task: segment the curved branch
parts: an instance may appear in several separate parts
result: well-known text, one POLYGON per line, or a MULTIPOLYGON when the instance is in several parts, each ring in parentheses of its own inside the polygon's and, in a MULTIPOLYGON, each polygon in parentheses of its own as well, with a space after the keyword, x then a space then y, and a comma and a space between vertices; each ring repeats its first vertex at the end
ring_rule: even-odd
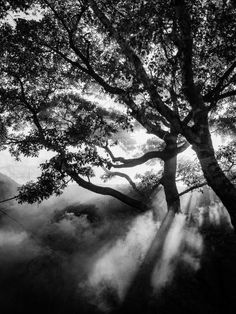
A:
POLYGON ((144 163, 151 159, 158 158, 162 160, 165 160, 176 154, 176 155, 185 151, 190 145, 187 141, 185 143, 178 147, 176 151, 171 153, 170 153, 168 149, 164 149, 163 151, 152 151, 148 152, 141 156, 137 158, 132 158, 128 159, 121 157, 115 157, 114 155, 108 146, 103 147, 109 155, 111 158, 113 162, 119 162, 122 164, 114 164, 110 163, 110 166, 114 168, 125 168, 134 167, 144 163))
POLYGON ((104 146, 103 148, 104 148, 107 153, 108 153, 111 158, 113 162, 118 162, 125 163, 125 161, 126 159, 122 157, 115 157, 114 155, 108 146, 104 146))
POLYGON ((133 189, 134 190, 138 193, 142 195, 143 197, 143 195, 137 187, 136 185, 130 177, 126 174, 122 172, 115 171, 111 171, 107 169, 104 166, 103 169, 107 175, 112 177, 114 176, 118 176, 123 178, 126 179, 133 189))
POLYGON ((83 179, 74 171, 70 169, 69 164, 64 171, 80 186, 95 193, 103 195, 108 195, 113 197, 130 206, 136 209, 138 213, 147 211, 148 208, 147 208, 146 204, 142 203, 142 202, 132 198, 116 190, 109 187, 104 187, 96 185, 83 179))
POLYGON ((142 157, 126 159, 122 157, 115 157, 111 151, 108 147, 104 147, 104 148, 107 152, 111 158, 113 162, 119 162, 123 164, 121 164, 115 165, 117 164, 109 164, 114 168, 127 168, 136 166, 144 163, 151 159, 158 158, 164 160, 166 156, 166 153, 163 151, 154 151, 148 152, 141 156, 142 157))

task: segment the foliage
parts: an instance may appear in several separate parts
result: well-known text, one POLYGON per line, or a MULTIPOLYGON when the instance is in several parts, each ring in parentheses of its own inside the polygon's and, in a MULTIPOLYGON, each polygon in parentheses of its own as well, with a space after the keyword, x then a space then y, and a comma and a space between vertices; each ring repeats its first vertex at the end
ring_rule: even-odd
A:
POLYGON ((236 176, 235 169, 236 171, 236 144, 234 139, 225 145, 221 145, 218 150, 217 153, 217 158, 218 158, 222 168, 226 172, 228 177, 233 180, 235 180, 236 176))
POLYGON ((230 100, 222 106, 221 110, 221 114, 217 113, 212 116, 210 121, 211 121, 212 126, 218 134, 222 135, 221 136, 226 138, 231 136, 235 138, 236 132, 236 119, 235 112, 236 108, 235 103, 233 98, 230 102, 230 100))
MULTIPOLYGON (((235 37, 236 25, 234 20, 235 8, 233 1, 201 1, 187 2, 183 0, 169 1, 125 1, 121 0, 97 2, 93 0, 85 1, 74 1, 34 0, 21 3, 10 1, 4 8, 5 15, 9 10, 38 8, 40 19, 32 18, 16 18, 14 26, 9 25, 3 20, 1 24, 1 53, 0 102, 5 111, 1 116, 3 123, 11 130, 6 145, 10 145, 11 153, 18 159, 21 153, 26 156, 37 156, 42 147, 55 152, 56 156, 42 167, 42 175, 35 185, 42 190, 42 195, 38 197, 32 191, 32 200, 41 199, 54 192, 59 194, 69 176, 88 187, 95 166, 109 166, 114 159, 123 164, 124 158, 104 157, 99 150, 117 141, 114 136, 120 130, 132 131, 135 124, 141 125, 149 133, 159 139, 161 144, 154 145, 154 150, 164 152, 161 156, 164 161, 178 154, 180 136, 190 142, 198 155, 204 176, 216 192, 221 190, 211 178, 213 174, 202 160, 205 155, 200 153, 204 148, 214 161, 214 153, 209 131, 209 123, 220 128, 227 123, 228 129, 232 130, 235 118, 232 102, 235 98, 235 55, 236 41, 235 37), (85 93, 99 95, 106 94, 117 108, 121 105, 126 107, 125 114, 118 111, 113 113, 84 98, 85 93), (230 100, 224 118, 219 104, 224 105, 230 100), (42 187, 45 182, 48 187, 48 194, 42 187), (212 112, 212 119, 207 116, 212 112), (81 179, 87 178, 86 184, 81 179)), ((197 181, 188 175, 193 165, 187 163, 179 166, 179 170, 189 185, 197 181)), ((33 184, 25 185, 24 196, 33 188, 33 184)), ((197 180, 202 180, 199 166, 197 180)), ((145 185, 153 183, 148 176, 145 185)), ((219 169, 222 182, 226 179, 219 169)), ((150 151, 143 147, 145 153, 150 151)))
POLYGON ((159 171, 158 173, 151 171, 147 171, 143 174, 137 174, 135 178, 139 180, 139 182, 137 186, 141 193, 142 193, 148 197, 152 196, 152 192, 161 184, 162 172, 163 171, 159 171))
POLYGON ((184 158, 180 159, 178 163, 177 176, 178 180, 181 181, 189 187, 193 186, 197 186, 205 181, 201 168, 196 158, 196 157, 192 159, 188 158, 184 158))
POLYGON ((19 11, 26 10, 32 5, 32 1, 30 0, 11 0, 7 1, 1 0, 0 3, 0 18, 4 18, 8 13, 8 12, 12 10, 15 11, 15 10, 19 11))

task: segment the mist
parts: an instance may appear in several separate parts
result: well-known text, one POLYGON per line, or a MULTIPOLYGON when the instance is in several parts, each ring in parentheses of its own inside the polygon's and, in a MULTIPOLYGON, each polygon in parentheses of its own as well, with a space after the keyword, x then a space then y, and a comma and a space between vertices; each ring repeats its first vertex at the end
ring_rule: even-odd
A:
MULTIPOLYGON (((134 295, 137 301, 139 295, 144 301, 146 293, 155 299, 155 309, 163 313, 174 306, 176 301, 168 292, 187 276, 187 282, 193 289, 197 288, 196 302, 204 303, 199 281, 194 282, 195 275, 205 271, 207 243, 201 231, 205 225, 211 224, 215 232, 220 226, 230 230, 230 219, 222 205, 206 190, 204 196, 199 192, 186 195, 181 198, 183 212, 173 216, 167 214, 163 191, 158 191, 153 200, 153 210, 140 215, 134 214, 130 208, 110 198, 102 198, 71 185, 61 197, 48 199, 39 205, 20 205, 13 201, 1 205, 0 230, 0 300, 2 313, 113 313, 135 312, 143 313, 142 307, 136 309, 132 299, 134 295), (161 223, 164 217, 165 223, 161 223)), ((7 191, 14 192, 18 185, 7 177, 1 175, 3 195, 7 196, 7 191), (3 186, 7 187, 4 191, 3 186)), ((210 297, 210 307, 217 309, 213 296, 210 297)), ((192 307, 190 313, 195 313, 192 307)))

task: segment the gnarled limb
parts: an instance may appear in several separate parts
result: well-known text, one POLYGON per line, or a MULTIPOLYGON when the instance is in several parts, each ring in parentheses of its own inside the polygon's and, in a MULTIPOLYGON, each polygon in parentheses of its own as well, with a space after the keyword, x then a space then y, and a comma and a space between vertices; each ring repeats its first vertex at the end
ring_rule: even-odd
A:
POLYGON ((164 159, 165 155, 166 154, 162 151, 154 151, 148 152, 143 155, 140 157, 136 158, 132 158, 128 159, 121 157, 115 157, 110 149, 106 146, 104 148, 111 158, 113 162, 119 162, 122 164, 116 164, 110 163, 110 166, 114 168, 127 168, 137 166, 144 163, 149 160, 155 158, 164 159))
POLYGON ((129 176, 129 175, 126 174, 122 172, 115 171, 111 171, 107 169, 104 166, 103 169, 104 171, 108 177, 113 177, 118 176, 127 180, 130 185, 133 189, 135 191, 139 194, 143 196, 143 192, 142 194, 141 192, 133 181, 129 176))
POLYGON ((111 196, 132 207, 137 209, 138 212, 144 212, 148 209, 147 208, 146 204, 142 203, 142 202, 132 198, 116 190, 109 187, 105 187, 96 185, 90 182, 86 181, 82 178, 74 171, 71 169, 69 165, 66 165, 64 169, 67 174, 80 186, 86 189, 98 194, 111 196))

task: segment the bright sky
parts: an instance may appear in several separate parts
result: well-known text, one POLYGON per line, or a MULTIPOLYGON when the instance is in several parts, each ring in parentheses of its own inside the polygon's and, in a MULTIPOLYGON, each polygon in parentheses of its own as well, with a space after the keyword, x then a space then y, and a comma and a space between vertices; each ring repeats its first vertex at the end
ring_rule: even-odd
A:
POLYGON ((27 10, 27 14, 21 11, 17 12, 12 12, 14 11, 9 12, 4 21, 5 22, 9 23, 12 27, 15 27, 16 25, 16 19, 20 18, 28 20, 33 20, 31 19, 38 21, 42 18, 42 14, 39 12, 40 10, 39 6, 35 5, 33 10, 27 10))
MULTIPOLYGON (((53 153, 46 151, 41 152, 38 158, 30 158, 22 157, 20 162, 15 160, 8 151, 0 151, 0 172, 7 175, 13 179, 17 182, 21 184, 25 183, 30 180, 35 180, 40 174, 39 164, 49 159, 53 156, 53 153)), ((143 173, 151 169, 144 164, 136 167, 131 168, 117 169, 117 171, 122 171, 128 174, 132 179, 138 173, 143 173)), ((133 139, 135 140, 138 146, 144 144, 147 140, 147 139, 152 137, 143 130, 140 129, 139 131, 132 134, 133 139)), ((120 157, 131 158, 134 153, 132 150, 129 155, 123 150, 119 147, 113 147, 112 150, 116 157, 120 157)), ((97 184, 102 184, 100 177, 104 172, 100 169, 96 171, 97 176, 91 180, 97 184)), ((195 154, 190 146, 185 152, 181 154, 187 158, 194 158, 195 154)), ((213 135, 213 139, 214 147, 217 148, 218 146, 223 144, 221 139, 219 136, 213 135)), ((126 181, 121 178, 117 177, 106 183, 106 184, 113 183, 121 184, 126 181)), ((159 166, 157 161, 156 170, 158 170, 159 166)))
MULTIPOLYGON (((16 161, 10 154, 7 150, 0 152, 0 172, 7 175, 16 181, 21 184, 26 183, 27 181, 36 179, 40 174, 39 164, 49 159, 53 156, 53 153, 46 151, 41 152, 38 158, 30 158, 22 157, 20 161, 16 161)), ((126 173, 133 179, 137 172, 141 173, 148 170, 148 167, 144 165, 139 166, 134 168, 121 169, 117 169, 117 171, 122 171, 126 173)), ((139 131, 131 136, 137 141, 138 145, 144 144, 149 137, 151 136, 143 131, 139 131)), ((129 158, 133 157, 132 152, 128 155, 122 148, 118 147, 113 147, 112 150, 115 156, 129 158)), ((92 179, 92 183, 93 182, 97 184, 102 182, 100 178, 104 171, 100 169, 96 170, 97 177, 92 179)), ((121 178, 115 178, 110 182, 119 184, 125 181, 121 178)))

